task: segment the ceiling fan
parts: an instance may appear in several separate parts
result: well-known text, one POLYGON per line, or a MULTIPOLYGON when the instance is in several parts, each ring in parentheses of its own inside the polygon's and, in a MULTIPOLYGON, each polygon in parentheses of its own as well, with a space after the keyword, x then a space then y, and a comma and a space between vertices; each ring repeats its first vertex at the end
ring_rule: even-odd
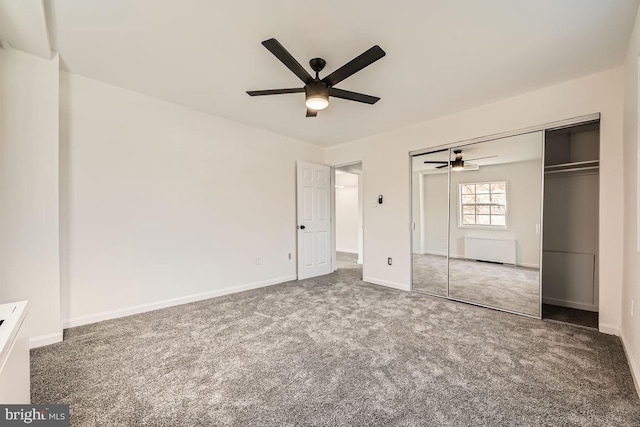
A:
POLYGON ((301 88, 294 88, 246 91, 251 96, 257 96, 296 93, 305 93, 305 104, 307 108, 306 117, 316 117, 318 111, 329 106, 329 96, 369 104, 374 104, 381 98, 336 88, 334 86, 352 75, 385 56, 385 52, 378 45, 374 46, 323 78, 319 79, 319 72, 323 70, 326 64, 325 60, 321 58, 314 58, 309 61, 310 67, 315 73, 315 78, 311 76, 293 56, 274 38, 261 42, 264 46, 297 76, 306 85, 301 88))
MULTIPOLYGON (((444 167, 451 166, 452 171, 460 171, 465 169, 465 161, 463 158, 464 154, 462 150, 452 150, 455 155, 455 159, 448 161, 424 161, 425 164, 441 164, 441 166, 437 166, 436 169, 446 168, 444 167)), ((492 156, 488 156, 471 159, 468 161, 472 161, 497 157, 497 154, 492 156)), ((466 168, 478 169, 478 164, 466 163, 466 168)))

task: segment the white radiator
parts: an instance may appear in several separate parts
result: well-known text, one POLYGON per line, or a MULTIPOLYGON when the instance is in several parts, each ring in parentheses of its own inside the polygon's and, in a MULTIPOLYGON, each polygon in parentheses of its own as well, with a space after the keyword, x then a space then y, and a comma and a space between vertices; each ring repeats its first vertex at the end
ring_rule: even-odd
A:
POLYGON ((471 259, 475 260, 496 262, 508 264, 516 264, 516 239, 499 239, 491 238, 469 237, 464 237, 465 246, 464 250, 466 259, 471 259))

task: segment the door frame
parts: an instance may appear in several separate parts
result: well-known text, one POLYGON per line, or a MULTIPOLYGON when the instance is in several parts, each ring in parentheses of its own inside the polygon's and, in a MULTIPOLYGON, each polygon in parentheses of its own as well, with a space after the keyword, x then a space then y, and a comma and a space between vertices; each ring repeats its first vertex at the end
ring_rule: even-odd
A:
POLYGON ((365 229, 364 189, 365 189, 365 160, 355 160, 347 162, 330 165, 331 187, 331 226, 332 248, 331 246, 332 260, 331 271, 334 272, 337 270, 336 253, 336 193, 335 189, 336 181, 335 175, 336 169, 352 165, 361 164, 362 172, 359 177, 358 196, 359 200, 359 204, 362 203, 362 252, 361 257, 363 273, 363 277, 365 277, 364 271, 365 267, 365 237, 364 233, 365 229))

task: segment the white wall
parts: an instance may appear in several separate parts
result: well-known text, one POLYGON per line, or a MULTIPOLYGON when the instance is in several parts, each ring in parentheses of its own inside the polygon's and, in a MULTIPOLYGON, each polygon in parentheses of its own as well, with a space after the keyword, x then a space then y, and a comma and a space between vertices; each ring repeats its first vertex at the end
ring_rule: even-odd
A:
MULTIPOLYGON (((451 238, 449 252, 452 257, 464 258, 464 237, 479 237, 516 240, 516 265, 538 268, 539 264, 540 246, 539 248, 540 236, 536 232, 536 224, 540 224, 541 160, 529 161, 482 166, 476 171, 455 172, 451 174, 451 190, 450 209, 451 215, 450 234, 451 238), (463 183, 498 181, 507 181, 508 228, 504 229, 488 229, 459 227, 458 222, 459 203, 458 196, 458 185, 463 183)), ((441 255, 446 254, 446 240, 448 224, 447 199, 447 174, 427 174, 423 176, 424 202, 424 222, 421 227, 424 231, 425 253, 441 255)))
POLYGON ((360 225, 359 216, 358 183, 359 179, 358 175, 340 171, 336 171, 336 216, 335 220, 336 226, 336 250, 341 252, 358 253, 358 242, 360 225))
MULTIPOLYGON (((411 203, 412 209, 411 216, 413 220, 412 227, 412 251, 416 254, 423 254, 427 252, 438 253, 446 252, 446 235, 445 238, 445 248, 443 251, 440 244, 435 248, 427 249, 427 243, 433 244, 434 242, 425 242, 424 238, 425 232, 423 226, 425 214, 421 209, 426 205, 420 194, 426 194, 427 190, 423 187, 425 182, 419 171, 412 172, 412 180, 411 187, 412 191, 411 198, 411 203)), ((436 186, 437 200, 442 200, 442 196, 446 198, 446 184, 443 184, 445 190, 443 196, 442 186, 436 186)), ((429 192, 430 197, 433 197, 432 191, 429 192)), ((427 224, 432 223, 427 221, 427 224)))
POLYGON ((409 290, 411 261, 410 234, 410 197, 409 186, 410 174, 408 156, 410 151, 437 146, 598 112, 602 113, 601 130, 601 163, 600 188, 607 188, 600 200, 600 250, 601 274, 600 303, 600 330, 617 334, 621 323, 620 305, 622 282, 622 236, 623 176, 619 166, 622 161, 622 67, 610 70, 542 89, 498 102, 326 149, 326 159, 329 164, 337 165, 360 159, 364 160, 365 258, 363 275, 366 281, 409 290), (386 202, 377 208, 373 207, 378 194, 383 194, 386 202), (394 257, 393 266, 387 265, 387 257, 394 257))
POLYGON ((638 206, 638 143, 638 57, 640 51, 640 11, 636 21, 624 67, 624 181, 624 278, 622 292, 622 338, 632 365, 637 388, 640 394, 640 256, 637 249, 640 248, 640 237, 637 244, 638 206), (634 301, 634 316, 631 315, 631 305, 634 301))
POLYGON ((582 171, 569 173, 545 174, 544 237, 543 302, 551 304, 593 311, 598 311, 598 274, 599 270, 598 255, 598 219, 599 179, 597 171, 582 171))
MULTIPOLYGON (((422 230, 421 241, 421 253, 445 256, 447 255, 447 250, 449 215, 448 205, 449 201, 449 194, 448 175, 445 173, 429 174, 422 176, 418 181, 418 192, 422 187, 422 207, 418 208, 419 215, 416 224, 416 228, 422 230)), ((455 193, 451 199, 455 200, 455 193)), ((456 223, 451 223, 453 228, 456 223)))
MULTIPOLYGON (((471 171, 460 173, 453 173, 451 179, 452 194, 450 207, 452 215, 450 253, 457 257, 464 257, 464 237, 482 237, 500 239, 516 239, 516 265, 535 268, 539 267, 540 241, 540 236, 537 232, 536 224, 540 224, 542 176, 542 159, 480 167, 479 171, 471 171), (458 225, 458 213, 459 207, 457 190, 460 183, 485 182, 491 181, 507 181, 507 229, 499 230, 461 228, 458 225)), ((538 141, 542 153, 542 139, 540 134, 538 141)))
POLYGON ((80 324, 161 306, 294 279, 296 274, 295 160, 323 163, 322 148, 229 121, 76 75, 63 72, 61 76, 61 223, 62 313, 66 325, 80 324))
POLYGON ((0 304, 25 299, 30 300, 25 332, 31 339, 31 346, 37 346, 62 340, 60 314, 59 278, 58 183, 58 90, 59 64, 57 55, 50 61, 16 50, 0 50, 0 304))

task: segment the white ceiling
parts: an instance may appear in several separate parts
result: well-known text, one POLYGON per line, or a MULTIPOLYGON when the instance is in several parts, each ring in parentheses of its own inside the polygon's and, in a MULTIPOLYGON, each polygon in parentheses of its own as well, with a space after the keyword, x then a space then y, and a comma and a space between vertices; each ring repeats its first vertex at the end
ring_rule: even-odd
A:
POLYGON ((341 173, 346 173, 350 174, 361 175, 362 173, 362 163, 360 162, 356 162, 358 163, 349 164, 342 166, 336 168, 336 173, 340 172, 341 173))
POLYGON ((639 0, 604 1, 600 0, 426 0, 397 3, 386 0, 326 0, 320 3, 300 0, 177 0, 54 0, 50 9, 53 47, 60 52, 62 66, 69 71, 246 124, 324 146, 338 144, 490 102, 619 65, 623 62, 639 0), (311 57, 322 56, 328 63, 322 77, 377 43, 387 52, 387 56, 336 86, 382 97, 374 106, 336 99, 316 118, 305 118, 304 94, 295 94, 250 98, 244 91, 249 90, 303 86, 299 80, 259 43, 275 36, 305 67, 311 57))
POLYGON ((47 59, 51 59, 51 47, 47 29, 46 14, 41 0, 0 0, 0 41, 7 43, 13 48, 47 59))

